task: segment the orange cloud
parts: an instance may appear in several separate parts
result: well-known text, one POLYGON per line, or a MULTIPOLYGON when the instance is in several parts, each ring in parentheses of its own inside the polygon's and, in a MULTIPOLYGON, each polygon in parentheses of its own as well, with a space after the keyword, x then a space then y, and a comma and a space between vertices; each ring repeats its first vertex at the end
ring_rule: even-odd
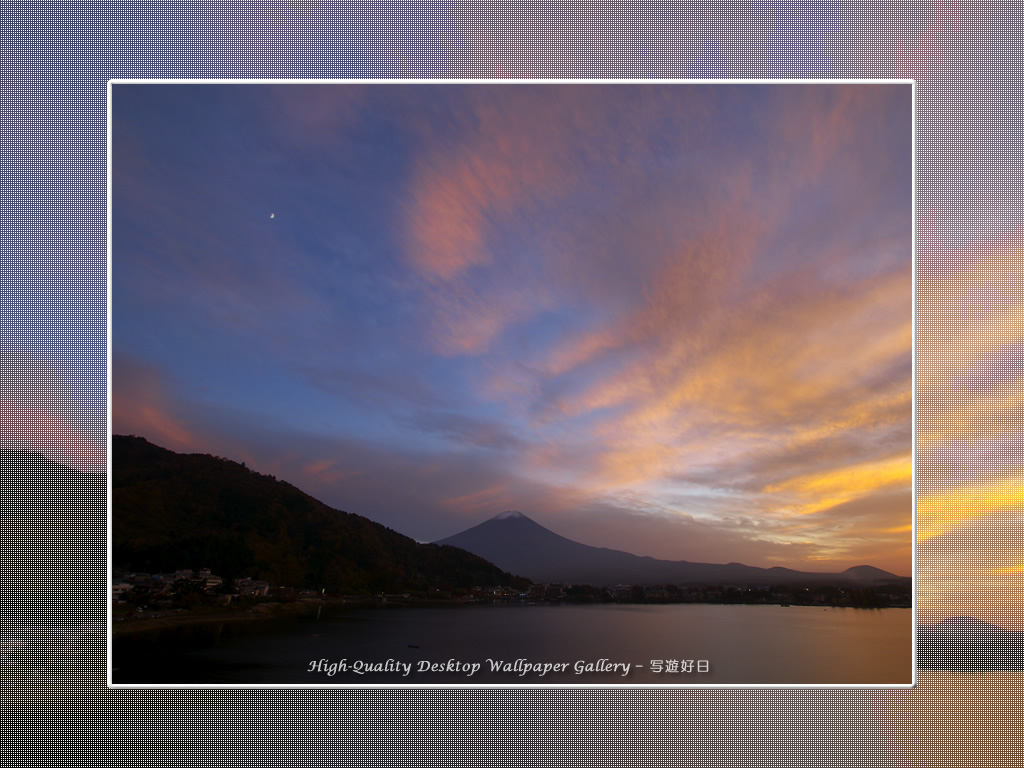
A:
POLYGON ((800 476, 777 484, 765 486, 762 493, 778 496, 791 501, 793 513, 803 515, 811 514, 838 505, 867 494, 894 488, 910 488, 912 480, 912 465, 909 452, 881 460, 843 466, 833 470, 800 476))
POLYGON ((1024 325, 1019 308, 1024 261, 1016 236, 965 251, 924 253, 919 267, 923 275, 939 276, 922 282, 918 296, 918 391, 920 464, 918 507, 919 566, 922 574, 919 603, 922 616, 935 620, 966 613, 1007 626, 1021 626, 1020 608, 1006 598, 1021 590, 1019 529, 1024 490, 1018 468, 1020 420, 1019 371, 1024 325))
POLYGON ((1021 627, 1024 620, 1016 600, 1007 599, 1024 587, 1024 553, 1019 534, 1020 523, 1019 504, 1006 504, 1007 498, 1015 495, 1012 488, 994 488, 992 499, 969 495, 961 500, 976 503, 975 514, 960 514, 955 501, 944 503, 937 509, 930 508, 930 500, 919 518, 918 566, 920 574, 918 604, 922 620, 932 622, 954 615, 970 614, 1007 627, 1021 627))
MULTIPOLYGON (((711 428, 732 455, 761 449, 766 441, 787 445, 812 444, 830 436, 877 428, 889 424, 906 424, 909 456, 911 330, 908 273, 895 273, 880 280, 864 282, 844 296, 782 291, 777 295, 765 294, 744 306, 730 306, 731 315, 692 335, 676 333, 676 298, 669 292, 634 315, 631 327, 616 334, 621 339, 647 337, 643 350, 547 412, 549 418, 579 418, 593 413, 599 420, 590 433, 609 454, 605 464, 615 477, 639 481, 660 476, 673 467, 680 471, 695 453, 690 447, 703 443, 701 435, 711 428), (599 411, 617 408, 605 417, 599 411), (669 446, 652 452, 651 445, 669 446)), ((560 350, 557 360, 585 359, 591 349, 611 350, 610 334, 590 336, 584 350, 560 350)))
POLYGON ((918 499, 918 535, 921 540, 949 533, 981 521, 985 518, 1024 508, 1024 479, 1014 476, 987 481, 964 483, 942 492, 929 492, 921 494, 918 499))
POLYGON ((663 476, 669 472, 673 466, 677 451, 671 446, 652 441, 633 439, 620 447, 608 446, 600 453, 595 471, 583 481, 588 488, 598 491, 636 485, 655 477, 663 476))

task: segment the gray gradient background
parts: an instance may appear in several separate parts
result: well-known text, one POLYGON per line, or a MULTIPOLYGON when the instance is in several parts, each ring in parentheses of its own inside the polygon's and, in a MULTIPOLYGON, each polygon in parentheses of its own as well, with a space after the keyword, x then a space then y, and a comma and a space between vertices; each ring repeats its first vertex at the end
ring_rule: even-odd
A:
MULTIPOLYGON (((408 14, 381 5, 330 10, 317 5, 224 3, 206 11, 178 5, 6 6, 3 17, 3 283, 20 298, 3 304, 4 430, 31 403, 51 417, 40 421, 39 445, 60 455, 105 443, 102 394, 106 376, 106 80, 115 77, 426 77, 915 78, 918 83, 918 493, 938 500, 919 510, 918 528, 932 533, 918 551, 919 600, 935 617, 972 613, 1017 629, 1020 537, 1016 485, 991 510, 984 494, 942 494, 957 484, 1014 477, 1018 461, 1014 315, 1024 281, 1020 268, 1020 13, 1011 6, 857 5, 838 10, 790 4, 655 14, 615 5, 587 6, 570 13, 549 6, 526 13, 507 6, 408 14), (971 428, 945 437, 942 428, 962 415, 971 428), (978 523, 955 527, 944 516, 978 523)), ((453 690, 106 690, 104 667, 87 656, 60 660, 56 672, 26 686, 4 686, 5 764, 30 765, 65 751, 70 764, 149 765, 781 765, 1014 765, 1021 759, 1019 673, 921 673, 917 689, 453 690)), ((71 536, 57 543, 65 571, 38 575, 53 582, 53 610, 89 622, 106 618, 104 543, 71 536)))

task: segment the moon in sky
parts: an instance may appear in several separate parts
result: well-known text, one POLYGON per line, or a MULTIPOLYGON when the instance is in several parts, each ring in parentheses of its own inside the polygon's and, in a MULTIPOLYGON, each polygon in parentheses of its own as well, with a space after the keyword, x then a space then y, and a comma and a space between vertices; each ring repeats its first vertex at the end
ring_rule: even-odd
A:
POLYGON ((270 218, 273 219, 275 215, 273 212, 270 214, 270 218))

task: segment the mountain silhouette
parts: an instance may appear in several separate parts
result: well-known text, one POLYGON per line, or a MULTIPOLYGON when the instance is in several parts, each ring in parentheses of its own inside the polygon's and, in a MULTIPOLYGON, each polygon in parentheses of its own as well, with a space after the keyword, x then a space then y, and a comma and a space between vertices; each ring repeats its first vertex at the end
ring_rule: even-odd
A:
POLYGON ((226 579, 248 576, 277 585, 356 593, 468 588, 477 585, 515 584, 514 578, 477 556, 455 548, 420 543, 364 517, 331 508, 289 484, 250 470, 232 460, 203 454, 179 454, 157 446, 140 437, 115 435, 112 439, 112 555, 113 568, 147 572, 168 572, 183 568, 208 568, 226 579))
POLYGON ((550 531, 520 512, 505 512, 458 534, 439 540, 438 544, 456 546, 483 557, 503 569, 538 582, 584 583, 599 586, 622 584, 642 585, 659 584, 714 584, 773 585, 803 583, 875 584, 888 583, 909 583, 910 579, 870 566, 857 566, 840 573, 822 573, 806 572, 780 567, 760 568, 737 563, 722 564, 661 560, 612 549, 589 546, 550 531))
POLYGON ((64 599, 54 580, 71 572, 96 578, 81 578, 77 586, 79 612, 93 618, 101 615, 107 592, 100 576, 106 571, 106 478, 104 474, 84 473, 52 461, 41 454, 29 451, 0 449, 0 506, 5 522, 5 554, 0 565, 0 595, 8 617, 52 614, 55 607, 64 610, 64 599))
POLYGON ((947 619, 933 625, 919 625, 918 630, 918 667, 922 669, 970 672, 997 671, 1024 671, 1024 632, 1010 630, 970 616, 961 616, 947 619))

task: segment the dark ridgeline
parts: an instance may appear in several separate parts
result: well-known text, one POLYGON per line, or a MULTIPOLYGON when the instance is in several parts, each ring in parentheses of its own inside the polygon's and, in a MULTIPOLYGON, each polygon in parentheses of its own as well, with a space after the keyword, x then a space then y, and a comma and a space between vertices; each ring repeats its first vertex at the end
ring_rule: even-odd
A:
POLYGON ((954 617, 932 625, 918 625, 918 668, 926 670, 941 670, 967 672, 1006 671, 1024 671, 1024 632, 1009 630, 972 617, 954 617))
POLYGON ((207 568, 227 579, 247 576, 277 585, 342 593, 395 592, 467 589, 477 585, 525 584, 477 556, 456 548, 421 543, 358 515, 335 510, 285 482, 254 472, 231 460, 200 454, 180 454, 155 446, 139 436, 112 437, 112 557, 114 569, 164 573, 183 568, 207 568))
POLYGON ((7 619, 14 624, 39 621, 57 616, 65 620, 73 613, 84 621, 102 620, 106 611, 106 478, 104 474, 83 473, 51 461, 40 454, 21 450, 1 450, 0 455, 0 501, 6 542, 0 569, 0 595, 7 619))
POLYGON ((721 564, 660 560, 611 549, 589 546, 561 536, 545 528, 519 512, 505 512, 463 532, 436 542, 463 548, 488 560, 504 570, 521 575, 536 582, 582 583, 603 586, 618 584, 650 585, 659 584, 731 584, 754 585, 829 584, 867 586, 888 584, 909 585, 911 580, 870 566, 856 566, 840 573, 822 573, 804 572, 781 567, 761 568, 735 563, 721 564))

